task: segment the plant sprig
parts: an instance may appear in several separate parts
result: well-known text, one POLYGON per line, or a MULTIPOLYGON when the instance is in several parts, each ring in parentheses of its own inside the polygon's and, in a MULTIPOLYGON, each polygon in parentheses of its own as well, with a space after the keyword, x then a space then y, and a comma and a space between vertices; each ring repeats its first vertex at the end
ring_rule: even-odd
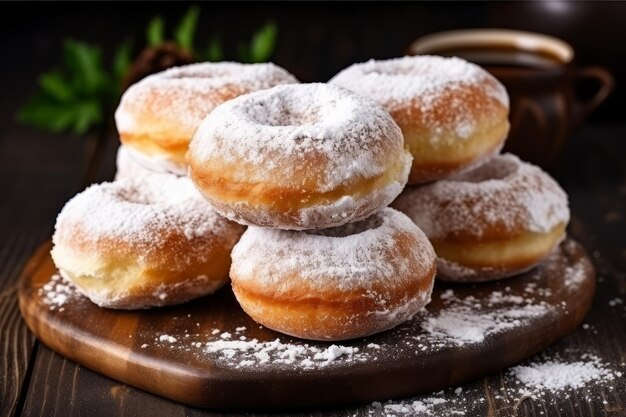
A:
POLYGON ((61 67, 42 74, 38 79, 39 91, 20 110, 17 115, 18 121, 53 132, 67 131, 79 135, 86 133, 91 127, 102 122, 108 109, 120 95, 119 87, 121 79, 131 64, 131 44, 127 41, 118 47, 110 71, 106 70, 103 64, 101 48, 84 42, 68 39, 63 43, 63 59, 61 67))
MULTIPOLYGON (((63 52, 60 66, 41 74, 38 80, 38 92, 18 111, 17 118, 19 122, 37 127, 50 132, 69 132, 80 135, 101 124, 111 113, 121 94, 122 81, 133 64, 133 44, 127 40, 117 47, 109 66, 104 65, 102 47, 81 41, 66 38, 63 44, 63 52)), ((214 34, 208 41, 204 49, 196 49, 194 43, 201 9, 194 5, 189 8, 172 31, 172 40, 181 48, 192 54, 198 61, 222 61, 225 56, 220 36, 214 34)), ((255 32, 248 43, 240 42, 238 49, 238 57, 241 62, 254 63, 268 61, 274 50, 278 33, 275 23, 269 22, 255 32)), ((146 44, 150 47, 156 47, 168 41, 165 31, 167 22, 161 15, 151 19, 146 28, 146 44)))
POLYGON ((240 43, 239 47, 240 61, 245 62, 253 63, 260 62, 264 62, 268 60, 272 54, 274 49, 277 37, 278 31, 276 26, 273 22, 269 22, 254 34, 248 45, 240 43))
MULTIPOLYGON (((214 62, 224 60, 224 54, 220 36, 215 35, 211 37, 205 50, 200 52, 194 45, 194 41, 200 10, 197 6, 192 6, 182 17, 173 31, 173 41, 180 47, 194 54, 198 60, 214 62)), ((276 44, 278 32, 276 24, 270 21, 255 32, 248 43, 240 42, 238 46, 238 58, 240 62, 253 63, 266 62, 272 55, 276 44)), ((160 16, 155 16, 148 24, 146 31, 146 40, 148 45, 155 46, 166 42, 165 27, 165 20, 160 16)))

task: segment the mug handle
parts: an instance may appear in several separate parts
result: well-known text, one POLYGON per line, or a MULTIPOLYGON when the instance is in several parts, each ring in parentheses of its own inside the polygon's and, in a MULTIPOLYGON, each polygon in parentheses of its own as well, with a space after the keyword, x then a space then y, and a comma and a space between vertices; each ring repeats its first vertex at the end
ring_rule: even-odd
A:
POLYGON ((577 99, 575 99, 573 110, 574 110, 574 122, 578 124, 582 123, 598 106, 604 102, 612 91, 615 83, 613 75, 607 70, 601 67, 595 66, 591 66, 576 70, 575 81, 576 82, 582 79, 596 79, 599 83, 599 87, 596 93, 588 100, 584 101, 577 99))

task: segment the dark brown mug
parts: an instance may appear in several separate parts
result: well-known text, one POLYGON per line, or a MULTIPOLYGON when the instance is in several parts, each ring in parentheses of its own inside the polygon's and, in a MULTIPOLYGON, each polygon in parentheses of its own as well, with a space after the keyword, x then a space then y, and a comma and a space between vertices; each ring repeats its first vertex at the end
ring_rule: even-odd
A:
POLYGON ((574 65, 574 49, 562 40, 545 35, 520 31, 497 29, 474 29, 435 33, 416 40, 409 48, 409 54, 433 54, 447 56, 457 56, 480 65, 499 79, 507 88, 510 98, 510 119, 511 127, 504 151, 513 152, 522 158, 548 169, 553 167, 571 131, 585 120, 587 116, 605 100, 613 89, 614 81, 612 75, 606 70, 600 67, 579 68, 574 65), (575 91, 583 79, 596 80, 595 92, 587 99, 580 98, 575 91))

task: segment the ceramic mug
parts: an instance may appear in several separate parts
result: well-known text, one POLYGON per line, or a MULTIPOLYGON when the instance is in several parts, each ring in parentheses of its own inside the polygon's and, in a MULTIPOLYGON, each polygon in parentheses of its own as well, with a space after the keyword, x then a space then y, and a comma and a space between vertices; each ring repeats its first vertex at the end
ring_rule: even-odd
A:
POLYGON ((528 32, 499 29, 475 29, 443 32, 433 34, 416 40, 409 48, 409 54, 430 54, 448 56, 458 56, 481 66, 498 78, 507 88, 510 98, 510 117, 511 129, 505 147, 505 151, 513 152, 522 158, 548 169, 552 168, 570 132, 585 120, 587 116, 605 100, 613 89, 614 81, 610 73, 601 67, 578 68, 574 63, 574 50, 568 43, 550 36, 528 32), (579 98, 575 90, 585 78, 595 80, 595 89, 588 99, 579 98))

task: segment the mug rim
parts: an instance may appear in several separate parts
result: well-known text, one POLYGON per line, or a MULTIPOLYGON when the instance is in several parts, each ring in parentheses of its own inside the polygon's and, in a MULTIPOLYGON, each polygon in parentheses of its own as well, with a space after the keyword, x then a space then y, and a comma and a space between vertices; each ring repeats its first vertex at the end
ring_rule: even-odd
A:
POLYGON ((439 49, 479 46, 512 46, 521 50, 537 52, 541 51, 549 53, 559 59, 564 66, 573 61, 574 51, 571 45, 561 39, 548 35, 533 32, 505 29, 462 29, 438 32, 421 37, 412 42, 409 48, 409 52, 416 55, 432 53, 436 54, 439 49))

